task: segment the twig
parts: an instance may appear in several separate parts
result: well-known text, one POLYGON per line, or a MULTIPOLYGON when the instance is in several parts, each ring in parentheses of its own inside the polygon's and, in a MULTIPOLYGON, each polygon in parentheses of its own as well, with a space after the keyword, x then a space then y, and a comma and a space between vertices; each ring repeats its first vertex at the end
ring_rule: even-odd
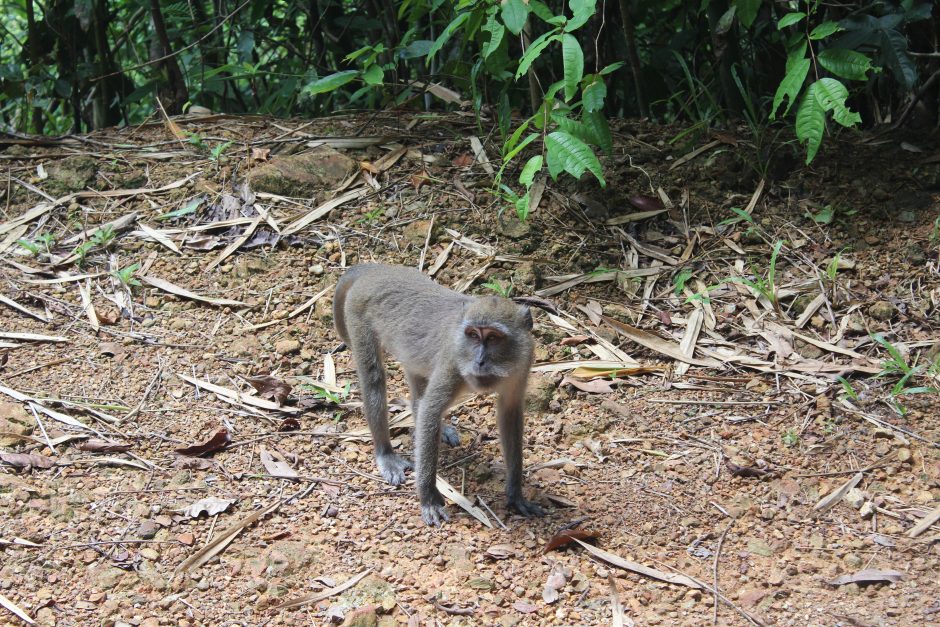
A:
POLYGON ((122 423, 136 416, 141 411, 152 389, 161 376, 163 369, 162 363, 153 378, 146 388, 142 397, 138 404, 116 423, 118 424, 122 423))
POLYGON ((724 541, 728 533, 735 523, 735 519, 732 519, 721 535, 716 550, 713 565, 713 594, 714 592, 713 624, 717 625, 718 621, 719 593, 718 574, 719 559, 724 541))
POLYGON ((501 519, 497 516, 484 500, 481 496, 477 496, 477 499, 480 503, 489 513, 497 522, 503 530, 508 530, 508 529, 501 519))
POLYGON ((28 403, 29 408, 34 417, 38 424, 47 445, 54 454, 58 454, 57 453, 47 433, 43 423, 36 411, 33 403, 28 403))

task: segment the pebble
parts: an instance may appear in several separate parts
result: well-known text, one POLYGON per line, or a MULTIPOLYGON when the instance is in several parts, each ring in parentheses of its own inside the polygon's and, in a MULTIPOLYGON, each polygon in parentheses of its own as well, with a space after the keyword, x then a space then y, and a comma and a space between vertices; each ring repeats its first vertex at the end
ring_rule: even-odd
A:
POLYGON ((286 355, 296 353, 300 351, 301 347, 301 341, 294 339, 284 339, 276 342, 274 347, 277 354, 286 355))

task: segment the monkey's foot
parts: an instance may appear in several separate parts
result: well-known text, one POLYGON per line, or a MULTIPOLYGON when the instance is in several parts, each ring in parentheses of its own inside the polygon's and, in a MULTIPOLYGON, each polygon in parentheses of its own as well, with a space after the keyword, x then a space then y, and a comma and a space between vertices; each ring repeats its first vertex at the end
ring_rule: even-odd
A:
POLYGON ((392 485, 399 485, 405 482, 405 471, 413 468, 413 464, 394 453, 381 456, 377 456, 376 461, 381 474, 386 481, 392 485))
POLYGON ((525 517, 531 517, 536 516, 540 517, 546 515, 546 511, 538 504, 534 502, 528 501, 521 497, 516 497, 508 501, 509 508, 514 510, 525 517))
POLYGON ((427 504, 429 505, 421 505, 422 517, 426 525, 438 527, 444 522, 450 520, 444 504, 427 504))
POLYGON ((459 434, 457 430, 453 425, 443 424, 441 428, 441 440, 450 447, 454 447, 458 446, 460 442, 459 438, 459 434))

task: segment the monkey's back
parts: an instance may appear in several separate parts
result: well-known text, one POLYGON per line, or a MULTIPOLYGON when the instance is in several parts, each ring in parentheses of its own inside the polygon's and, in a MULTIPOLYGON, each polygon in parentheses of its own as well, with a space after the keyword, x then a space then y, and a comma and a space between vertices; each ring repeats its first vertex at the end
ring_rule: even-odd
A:
POLYGON ((415 374, 429 376, 433 371, 439 355, 449 353, 465 308, 474 299, 439 285, 415 268, 378 264, 363 264, 349 268, 337 284, 334 299, 334 320, 338 333, 351 347, 354 353, 358 350, 354 343, 371 338, 378 343, 382 350, 397 360, 419 366, 415 374))

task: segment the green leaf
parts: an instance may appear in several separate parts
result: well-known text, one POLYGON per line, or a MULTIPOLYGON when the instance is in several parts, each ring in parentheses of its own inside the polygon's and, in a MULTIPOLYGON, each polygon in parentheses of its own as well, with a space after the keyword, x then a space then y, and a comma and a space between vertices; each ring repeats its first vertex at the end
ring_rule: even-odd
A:
POLYGON ((548 8, 548 6, 539 0, 529 0, 528 5, 530 10, 541 19, 546 22, 554 17, 554 13, 548 8))
POLYGON ((911 89, 917 80, 917 70, 907 52, 907 40, 905 36, 896 30, 892 29, 881 32, 881 50, 887 65, 899 82, 903 83, 906 88, 911 89))
POLYGON ((778 25, 778 30, 779 30, 797 23, 807 16, 802 12, 793 12, 784 16, 779 20, 778 25))
POLYGON ((329 75, 318 79, 310 83, 304 88, 304 92, 310 95, 314 95, 333 91, 354 80, 360 73, 356 70, 346 70, 329 75))
POLYGON ((817 40, 822 39, 835 33, 843 29, 835 21, 827 21, 818 25, 810 32, 809 37, 812 40, 817 40))
POLYGON ((522 136, 522 135, 527 129, 533 118, 529 118, 519 126, 505 142, 503 148, 504 155, 514 149, 522 136))
POLYGON ((606 186, 600 163, 590 147, 579 139, 563 131, 556 131, 545 137, 545 145, 548 156, 548 163, 550 172, 554 179, 561 171, 565 171, 577 179, 587 170, 593 173, 602 186, 606 186))
POLYGON ((525 24, 526 18, 528 17, 529 7, 521 0, 504 0, 502 4, 502 20, 505 25, 514 35, 518 35, 522 30, 525 24))
POLYGON ((558 40, 559 36, 557 30, 553 30, 545 33, 530 44, 523 55, 518 68, 514 77, 517 79, 526 74, 530 66, 538 57, 544 48, 554 41, 558 40))
POLYGON ((595 75, 593 79, 584 86, 582 97, 582 103, 586 111, 591 112, 598 111, 603 108, 607 92, 606 84, 600 77, 595 75))
POLYGON ((376 64, 369 67, 362 75, 364 82, 369 85, 377 85, 382 84, 384 77, 384 70, 377 64, 376 64))
POLYGON ((540 136, 536 133, 531 133, 520 143, 516 146, 507 152, 504 158, 504 162, 511 161, 516 155, 533 141, 540 136))
POLYGON ((861 118, 859 114, 848 109, 845 105, 845 101, 848 96, 848 89, 842 82, 836 79, 827 77, 819 80, 813 84, 817 86, 816 97, 825 111, 833 111, 833 120, 846 127, 851 127, 861 123, 861 118))
POLYGON ((569 5, 574 16, 568 20, 564 28, 565 32, 571 32, 582 26, 595 14, 596 8, 596 0, 569 0, 569 5))
POLYGON ((406 60, 422 57, 427 55, 434 43, 433 41, 421 39, 411 42, 407 47, 400 51, 399 55, 401 59, 406 60))
POLYGON ((484 45, 481 52, 484 59, 490 57, 498 48, 503 39, 506 30, 504 26, 496 20, 495 10, 489 17, 483 28, 484 31, 490 34, 489 40, 484 45))
POLYGON ((582 50, 580 44, 574 36, 566 33, 561 36, 562 46, 562 55, 564 72, 565 92, 565 100, 570 101, 578 91, 579 84, 583 76, 584 64, 584 59, 582 50))
POLYGON ((604 152, 610 154, 612 151, 612 139, 609 126, 607 119, 601 111, 590 112, 585 110, 582 113, 582 125, 589 133, 592 142, 601 147, 604 152))
POLYGON ((519 176, 519 182, 527 188, 529 188, 533 184, 535 175, 542 169, 543 163, 543 156, 540 154, 532 157, 528 160, 519 176))
POLYGON ((806 164, 811 163, 819 149, 825 129, 825 119, 826 111, 817 99, 818 81, 810 85, 805 94, 797 112, 795 131, 799 140, 807 144, 807 153, 806 164))
POLYGON ((621 68, 625 63, 621 61, 621 62, 612 63, 600 70, 599 74, 606 75, 611 73, 621 68))
POLYGON ((789 58, 787 63, 788 67, 787 73, 777 89, 773 101, 770 118, 775 120, 776 112, 783 101, 784 97, 788 98, 787 106, 783 113, 784 117, 788 113, 792 105, 796 100, 802 87, 811 65, 810 59, 805 57, 797 60, 791 66, 789 58))
POLYGON ((203 196, 199 196, 192 199, 189 203, 178 209, 156 216, 155 220, 165 220, 177 218, 186 215, 194 213, 206 198, 203 196))
POLYGON ((820 65, 837 76, 850 80, 867 80, 867 72, 872 69, 871 60, 865 55, 857 51, 839 48, 829 48, 820 52, 817 56, 820 65))
POLYGON ((737 8, 737 15, 740 22, 745 28, 749 28, 753 23, 756 18, 758 12, 761 5, 762 0, 735 0, 734 4, 737 8))
POLYGON ((435 54, 440 51, 453 35, 469 18, 471 14, 470 12, 464 12, 457 15, 445 28, 428 50, 427 59, 428 65, 435 54))

